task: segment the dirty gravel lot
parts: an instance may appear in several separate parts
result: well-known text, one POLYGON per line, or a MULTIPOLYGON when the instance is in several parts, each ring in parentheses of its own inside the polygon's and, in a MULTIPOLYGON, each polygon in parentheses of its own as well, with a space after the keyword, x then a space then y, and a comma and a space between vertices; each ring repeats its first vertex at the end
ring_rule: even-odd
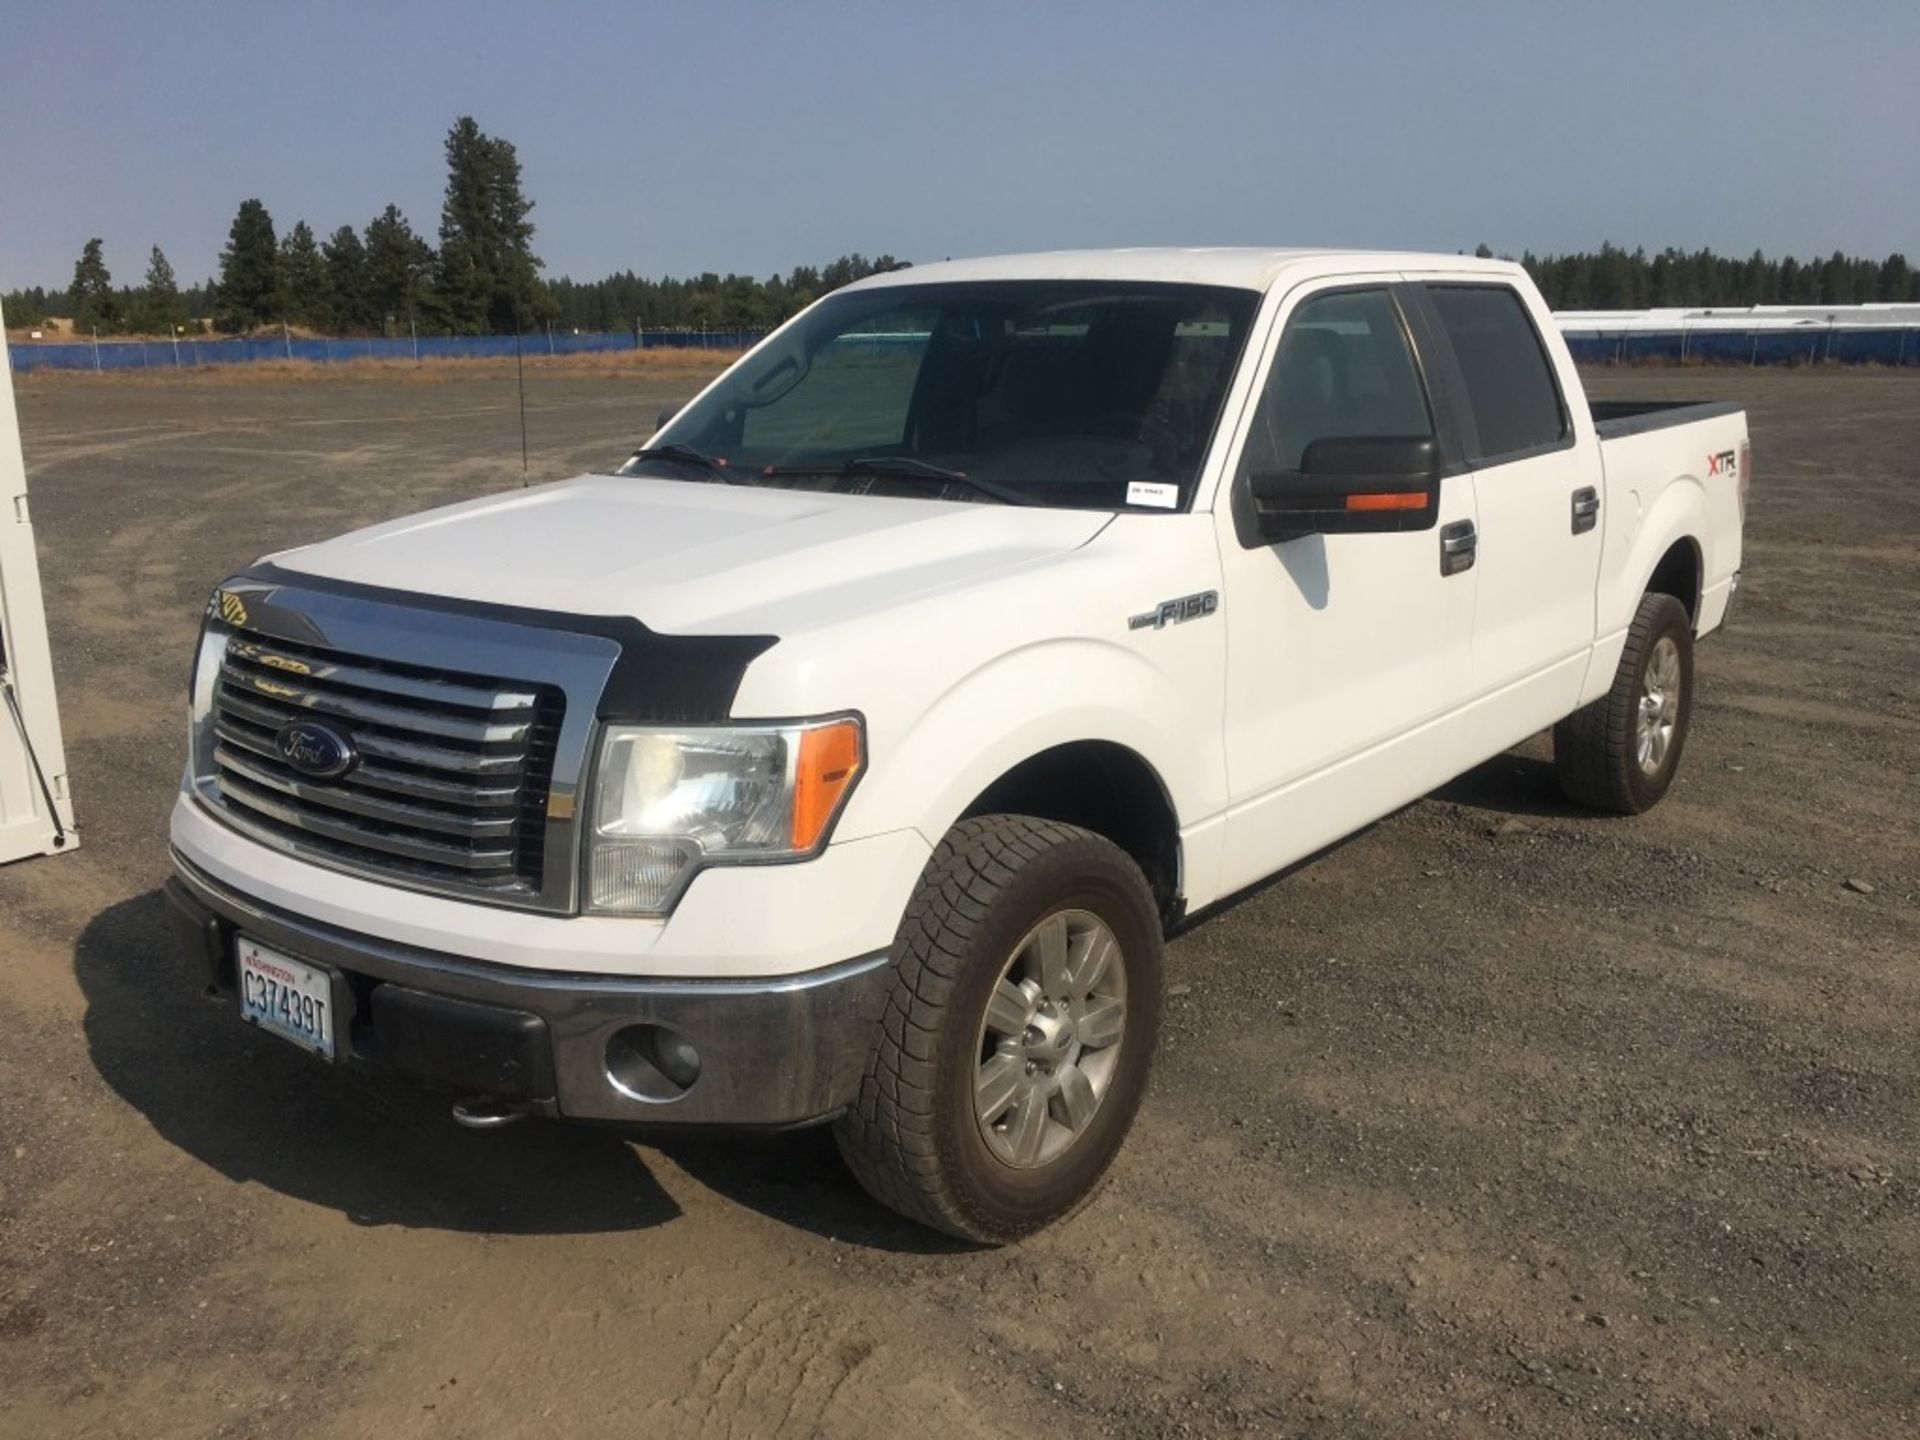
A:
MULTIPOLYGON (((1920 375, 1661 371, 1596 376, 1597 393, 1743 398, 1752 406, 1758 477, 1738 626, 1702 647, 1696 725, 1681 782, 1658 812, 1630 822, 1579 815, 1557 801, 1539 740, 1486 766, 1176 940, 1169 1024, 1154 1092, 1105 1197, 1076 1220, 1017 1248, 969 1253, 892 1219, 845 1178, 825 1137, 645 1145, 613 1131, 530 1123, 493 1136, 456 1130, 441 1102, 367 1075, 329 1072, 194 996, 172 954, 159 898, 191 634, 209 583, 262 553, 520 480, 511 374, 481 368, 445 379, 23 379, 20 400, 84 849, 0 873, 0 1436, 1006 1435, 1435 1435, 1894 1436, 1920 1427, 1920 772, 1920 375)), ((684 379, 534 372, 529 387, 532 474, 549 479, 616 460, 684 379)))

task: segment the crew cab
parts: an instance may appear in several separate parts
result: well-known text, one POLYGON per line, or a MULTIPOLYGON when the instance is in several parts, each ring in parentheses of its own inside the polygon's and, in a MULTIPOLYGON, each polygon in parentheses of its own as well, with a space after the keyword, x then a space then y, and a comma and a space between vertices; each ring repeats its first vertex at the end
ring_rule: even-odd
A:
POLYGON ((612 472, 475 500, 267 558, 213 591, 192 675, 189 759, 172 821, 172 901, 199 979, 242 1017, 334 1063, 383 1065, 446 1088, 467 1124, 540 1116, 758 1131, 831 1123, 858 1179, 903 1214, 976 1242, 1016 1239, 1092 1195, 1141 1106, 1161 1024, 1168 932, 1548 726, 1566 793, 1599 811, 1642 812, 1668 791, 1687 739, 1697 639, 1723 625, 1738 582, 1750 460, 1744 414, 1729 404, 1591 405, 1542 300, 1517 265, 1449 256, 1292 250, 1137 250, 971 259, 879 275, 822 298, 725 371, 612 472))

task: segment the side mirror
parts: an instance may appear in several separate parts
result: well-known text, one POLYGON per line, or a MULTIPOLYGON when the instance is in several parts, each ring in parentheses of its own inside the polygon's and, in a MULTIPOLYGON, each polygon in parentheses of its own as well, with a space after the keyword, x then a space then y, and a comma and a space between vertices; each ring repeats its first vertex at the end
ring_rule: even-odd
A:
POLYGON ((1438 449, 1433 437, 1324 437, 1308 444, 1297 471, 1252 474, 1248 481, 1254 516, 1261 538, 1272 543, 1316 533, 1331 534, 1415 531, 1432 527, 1437 521, 1440 476, 1438 449))
POLYGON ((659 411, 657 419, 656 431, 665 429, 668 424, 683 410, 690 404, 690 400, 678 400, 668 404, 659 411))

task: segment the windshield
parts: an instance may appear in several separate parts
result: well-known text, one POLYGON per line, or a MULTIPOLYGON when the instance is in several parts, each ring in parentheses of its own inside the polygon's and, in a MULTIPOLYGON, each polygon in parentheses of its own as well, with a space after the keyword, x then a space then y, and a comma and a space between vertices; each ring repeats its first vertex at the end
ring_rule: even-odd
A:
POLYGON ((791 324, 681 414, 621 472, 869 493, 930 495, 953 500, 1107 509, 1185 509, 1259 299, 1255 291, 1183 285, 1073 281, 1022 281, 888 286, 833 295, 791 324))

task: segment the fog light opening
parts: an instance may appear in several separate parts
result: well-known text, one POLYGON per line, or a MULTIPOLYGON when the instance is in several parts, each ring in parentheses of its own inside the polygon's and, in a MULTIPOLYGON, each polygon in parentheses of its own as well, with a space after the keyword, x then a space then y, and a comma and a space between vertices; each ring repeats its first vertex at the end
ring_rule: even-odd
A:
POLYGON ((650 1024, 637 1024, 619 1029, 608 1041, 606 1065, 608 1079, 615 1089, 628 1097, 652 1103, 665 1103, 680 1099, 696 1084, 701 1071, 701 1058, 696 1047, 683 1036, 664 1027, 650 1024))

